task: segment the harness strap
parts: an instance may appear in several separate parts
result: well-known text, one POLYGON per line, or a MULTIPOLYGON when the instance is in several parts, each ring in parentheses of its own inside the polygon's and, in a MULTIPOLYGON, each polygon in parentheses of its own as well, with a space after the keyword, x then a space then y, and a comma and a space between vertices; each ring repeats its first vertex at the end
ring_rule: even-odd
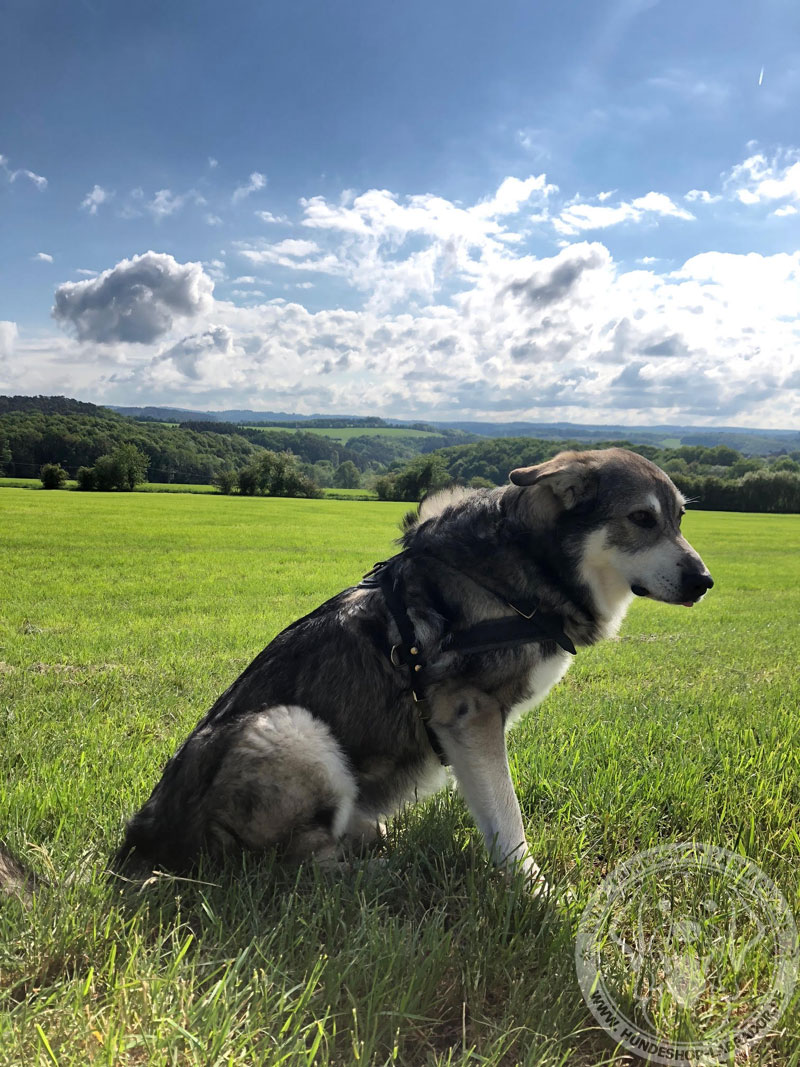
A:
POLYGON ((389 560, 377 563, 359 584, 363 587, 377 587, 381 589, 388 609, 397 627, 401 642, 391 648, 389 657, 393 667, 404 665, 409 669, 411 677, 411 693, 431 747, 443 766, 449 765, 438 737, 430 724, 430 717, 424 705, 426 697, 425 664, 412 622, 407 612, 398 574, 392 564, 405 553, 401 553, 389 560))
MULTIPOLYGON (((515 603, 507 602, 516 615, 477 623, 465 630, 449 631, 440 642, 440 651, 467 654, 510 648, 534 642, 552 641, 573 656, 577 651, 574 644, 564 631, 561 617, 554 613, 539 613, 539 602, 535 600, 521 600, 515 603)), ((381 589, 388 610, 394 621, 401 641, 390 649, 390 661, 394 667, 405 666, 410 672, 411 692, 431 746, 443 765, 448 765, 438 738, 430 725, 429 716, 423 707, 426 697, 426 663, 411 620, 406 609, 401 580, 395 563, 408 553, 404 551, 387 560, 377 563, 359 584, 363 587, 381 589)), ((504 599, 499 593, 485 588, 500 599, 504 599)))

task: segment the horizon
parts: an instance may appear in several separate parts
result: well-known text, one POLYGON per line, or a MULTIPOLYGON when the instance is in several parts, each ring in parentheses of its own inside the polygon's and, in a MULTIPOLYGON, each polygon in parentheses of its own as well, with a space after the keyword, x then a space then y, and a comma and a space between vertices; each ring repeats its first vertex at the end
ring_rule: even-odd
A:
POLYGON ((87 395, 98 404, 208 409, 336 410, 413 421, 516 422, 782 429, 800 424, 800 137, 800 67, 792 45, 800 32, 800 9, 785 0, 690 5, 687 0, 582 0, 568 12, 514 0, 501 12, 448 0, 434 7, 412 0, 401 9, 298 7, 239 0, 225 11, 204 0, 191 10, 155 4, 63 7, 52 0, 12 4, 0 49, 0 91, 15 102, 0 139, 0 205, 5 253, 0 264, 0 392, 87 395))

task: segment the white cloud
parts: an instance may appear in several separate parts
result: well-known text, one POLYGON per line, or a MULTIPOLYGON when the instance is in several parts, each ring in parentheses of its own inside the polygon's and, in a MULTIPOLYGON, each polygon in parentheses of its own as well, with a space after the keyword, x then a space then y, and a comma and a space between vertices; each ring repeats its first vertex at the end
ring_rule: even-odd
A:
MULTIPOLYGON (((336 410, 441 418, 520 418, 600 422, 623 421, 792 425, 800 416, 800 365, 800 252, 762 257, 702 252, 671 271, 653 255, 641 255, 634 270, 627 266, 639 251, 653 251, 653 232, 620 263, 602 243, 574 239, 552 255, 552 232, 530 229, 531 200, 547 215, 555 196, 544 176, 500 182, 494 192, 469 206, 429 194, 404 197, 384 189, 302 201, 301 235, 272 243, 262 238, 233 247, 243 260, 284 269, 285 296, 266 301, 256 274, 237 275, 226 299, 212 297, 213 280, 226 278, 225 258, 187 265, 153 252, 119 264, 92 281, 59 286, 54 315, 75 337, 15 340, 18 359, 4 363, 5 381, 14 367, 16 391, 89 391, 112 402, 158 402, 195 406, 280 407, 302 411, 336 410), (328 301, 323 275, 336 276, 335 301, 348 307, 310 311, 301 303, 315 281, 314 306, 328 301)), ((588 197, 552 210, 556 219, 605 220, 691 219, 688 211, 661 192, 614 203, 588 197)), ((770 209, 795 206, 771 200, 770 209)))
POLYGON ((50 254, 43 252, 37 252, 33 257, 34 260, 49 263, 54 263, 54 257, 50 254))
POLYGON ((207 213, 204 217, 207 224, 212 226, 216 226, 221 225, 223 221, 222 218, 212 213, 207 213))
POLYGON ((713 195, 707 190, 693 189, 684 194, 684 199, 690 202, 711 203, 715 203, 723 199, 721 195, 713 195))
POLYGON ((194 317, 212 306, 213 283, 198 263, 179 264, 171 255, 150 251, 123 261, 94 279, 64 283, 56 289, 53 316, 61 325, 72 327, 78 340, 110 344, 118 342, 150 343, 169 330, 175 317, 194 317))
POLYGON ((789 204, 775 209, 772 213, 773 216, 780 217, 792 216, 798 213, 798 209, 793 205, 789 204))
POLYGON ((262 221, 269 224, 279 224, 288 222, 286 215, 276 215, 269 211, 264 211, 256 211, 255 214, 262 221))
POLYGON ((22 168, 11 170, 8 160, 4 155, 0 154, 0 168, 6 175, 9 182, 13 183, 22 178, 30 182, 38 189, 44 191, 48 185, 48 180, 43 176, 39 175, 28 169, 22 168))
POLYGON ((217 168, 218 164, 218 160, 210 155, 208 158, 208 166, 211 170, 217 168))
POLYGON ((528 201, 534 192, 545 198, 558 191, 558 186, 547 183, 544 173, 523 180, 513 177, 508 177, 504 179, 494 196, 474 206, 471 210, 476 216, 484 218, 494 218, 518 213, 522 205, 528 201))
MULTIPOLYGON (((206 202, 204 197, 193 188, 184 193, 175 195, 170 189, 166 188, 157 191, 152 199, 144 205, 147 211, 158 221, 179 212, 188 201, 198 206, 204 206, 206 202)), ((216 216, 206 216, 206 221, 216 216)))
POLYGON ((106 190, 96 183, 90 192, 89 192, 81 203, 81 208, 86 209, 90 215, 96 215, 100 206, 110 200, 115 194, 106 190))
POLYGON ((578 202, 567 206, 553 222, 554 227, 560 234, 573 235, 581 231, 606 228, 626 222, 641 222, 649 216, 671 217, 683 220, 694 220, 694 215, 676 204, 665 194, 652 191, 629 202, 622 202, 615 206, 585 202, 578 202))
POLYGON ((80 268, 76 269, 75 273, 87 277, 96 277, 99 272, 97 270, 80 268))
POLYGON ((727 178, 725 184, 727 189, 742 203, 749 206, 783 199, 800 201, 800 152, 793 150, 778 153, 770 160, 761 152, 755 153, 733 168, 727 178))
POLYGON ((267 183, 266 176, 254 170, 251 174, 247 183, 236 188, 232 196, 232 202, 235 204, 255 192, 259 191, 265 187, 267 183))
MULTIPOLYGON (((14 351, 18 335, 18 329, 15 321, 0 320, 0 359, 8 358, 14 351)), ((0 162, 2 158, 0 155, 0 162)))

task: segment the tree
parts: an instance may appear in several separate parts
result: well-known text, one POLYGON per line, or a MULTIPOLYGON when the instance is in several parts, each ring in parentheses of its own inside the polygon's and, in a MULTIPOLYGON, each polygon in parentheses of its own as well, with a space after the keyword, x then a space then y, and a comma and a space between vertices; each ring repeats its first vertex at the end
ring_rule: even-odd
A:
POLYGON ((12 461, 12 453, 8 439, 4 433, 0 432, 0 475, 4 475, 12 461))
POLYGON ((115 487, 122 490, 132 491, 136 485, 146 480, 149 463, 148 457, 132 444, 122 444, 112 454, 112 458, 115 468, 115 487))
POLYGON ((361 478, 359 470, 353 461, 346 460, 340 464, 335 473, 334 483, 336 487, 343 488, 358 488, 361 483, 361 478))
POLYGON ((80 467, 77 476, 79 488, 85 490, 110 491, 114 490, 131 491, 136 485, 145 480, 149 461, 147 456, 132 444, 124 444, 115 449, 113 453, 100 456, 92 468, 80 467))
POLYGON ((230 495, 233 491, 237 484, 237 473, 230 468, 224 468, 216 473, 213 479, 213 483, 222 495, 230 495))
POLYGON ((419 501, 425 493, 451 484, 452 481, 443 456, 432 454, 421 456, 414 460, 399 474, 394 479, 395 485, 396 499, 411 501, 419 501))
POLYGON ((238 486, 240 495, 250 496, 254 495, 258 492, 259 484, 259 473, 256 464, 251 464, 239 471, 238 478, 238 486))
POLYGON ((68 474, 59 464, 46 464, 41 468, 40 475, 42 485, 44 489, 62 489, 67 481, 68 474))
POLYGON ((77 470, 76 478, 79 490, 86 491, 90 491, 95 489, 95 471, 93 467, 82 466, 77 470))
POLYGON ((262 495, 290 497, 320 497, 322 493, 318 486, 300 470, 295 456, 289 452, 277 452, 267 451, 239 473, 239 490, 242 495, 262 495))

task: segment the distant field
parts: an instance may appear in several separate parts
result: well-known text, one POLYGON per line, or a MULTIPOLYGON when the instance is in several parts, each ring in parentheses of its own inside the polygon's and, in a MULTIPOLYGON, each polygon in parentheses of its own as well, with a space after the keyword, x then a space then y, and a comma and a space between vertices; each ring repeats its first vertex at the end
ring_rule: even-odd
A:
MULTIPOLYGON (((137 493, 157 493, 220 494, 216 486, 205 484, 178 483, 142 483, 133 491, 137 493)), ((364 489, 323 488, 324 497, 332 499, 359 500, 377 500, 376 494, 364 489)), ((0 478, 0 488, 13 488, 42 489, 41 481, 38 477, 34 479, 14 478, 0 478)), ((65 484, 67 489, 76 489, 77 483, 73 481, 69 481, 65 484)))
POLYGON ((441 436, 435 432, 409 429, 402 427, 344 427, 340 428, 300 427, 266 426, 262 424, 254 424, 246 428, 270 431, 278 431, 293 433, 299 432, 315 434, 328 437, 341 442, 345 442, 355 437, 367 436, 374 437, 391 437, 397 439, 417 439, 441 436))
MULTIPOLYGON (((229 875, 193 881, 166 878, 128 905, 102 881, 104 860, 120 839, 122 819, 145 799, 166 759, 213 700, 276 632, 391 554, 406 504, 231 498, 215 495, 45 493, 8 489, 0 502, 0 753, 0 836, 58 882, 28 911, 12 899, 0 904, 0 1067, 112 1065, 374 1067, 597 1067, 632 1063, 597 1026, 580 996, 573 963, 575 919, 547 911, 488 867, 478 833, 456 792, 442 792, 391 824, 384 868, 325 874, 310 866, 294 874, 265 858, 229 875), (77 867, 84 873, 71 883, 61 876, 77 867)), ((693 839, 741 851, 778 883, 796 912, 800 904, 800 679, 797 662, 800 605, 800 517, 705 513, 688 514, 685 532, 704 556, 718 583, 705 602, 691 610, 635 601, 618 640, 581 652, 566 679, 511 735, 511 764, 533 850, 552 878, 573 887, 577 914, 608 869, 649 846, 693 839)), ((799 1067, 800 1014, 796 997, 777 1034, 754 1048, 747 1062, 762 1067, 799 1067)), ((747 970, 738 981, 758 988, 759 974, 747 970)))
MULTIPOLYGON (((209 485, 186 483, 142 483, 135 488, 134 493, 192 493, 196 494, 217 493, 216 487, 209 485)), ((0 488, 13 488, 42 489, 41 479, 37 478, 0 478, 0 488)), ((76 489, 77 484, 74 480, 66 481, 65 489, 76 489)), ((60 492, 56 490, 52 492, 60 492)))

